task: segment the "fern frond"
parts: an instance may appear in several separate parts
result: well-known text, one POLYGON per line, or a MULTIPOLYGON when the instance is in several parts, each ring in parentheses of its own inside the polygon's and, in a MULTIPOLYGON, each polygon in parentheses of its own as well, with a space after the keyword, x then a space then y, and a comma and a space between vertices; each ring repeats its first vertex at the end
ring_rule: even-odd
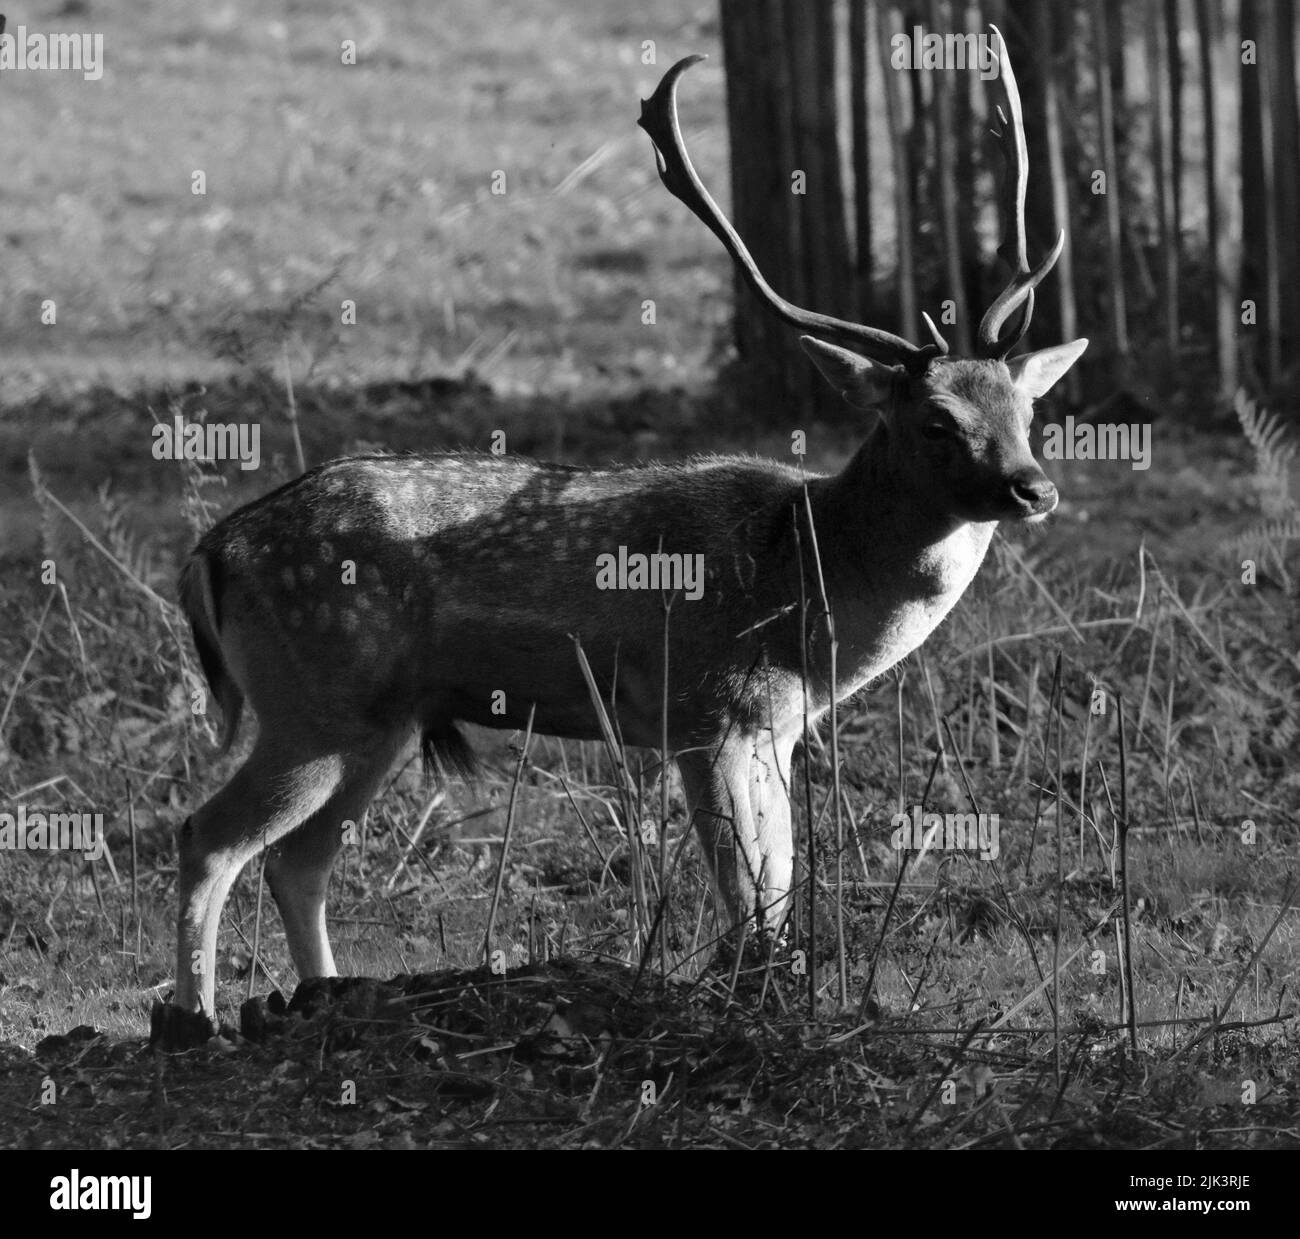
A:
POLYGON ((102 517, 102 538, 105 545, 119 564, 125 567, 128 574, 142 581, 149 581, 152 575, 152 555, 147 541, 140 539, 132 528, 126 507, 111 491, 111 483, 105 480, 97 491, 102 517))
POLYGON ((1279 554, 1283 545, 1288 542, 1300 539, 1300 510, 1281 520, 1261 522, 1242 533, 1232 540, 1234 549, 1246 553, 1262 547, 1279 554))
POLYGON ((1297 445, 1292 437, 1289 425, 1275 413, 1262 409, 1239 388, 1234 399, 1234 408, 1245 436, 1255 452, 1259 471, 1266 476, 1275 477, 1283 475, 1297 454, 1297 445))

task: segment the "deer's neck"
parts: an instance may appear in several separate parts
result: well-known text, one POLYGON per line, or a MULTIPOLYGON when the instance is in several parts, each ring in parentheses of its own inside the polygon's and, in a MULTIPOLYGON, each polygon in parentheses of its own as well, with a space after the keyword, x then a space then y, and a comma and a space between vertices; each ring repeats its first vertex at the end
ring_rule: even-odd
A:
POLYGON ((918 494, 901 475, 891 457, 887 433, 881 425, 868 438, 842 474, 825 480, 812 502, 827 591, 835 621, 838 652, 836 673, 837 697, 854 691, 920 646, 946 616, 972 581, 987 552, 997 522, 974 523, 953 517, 946 497, 918 494))

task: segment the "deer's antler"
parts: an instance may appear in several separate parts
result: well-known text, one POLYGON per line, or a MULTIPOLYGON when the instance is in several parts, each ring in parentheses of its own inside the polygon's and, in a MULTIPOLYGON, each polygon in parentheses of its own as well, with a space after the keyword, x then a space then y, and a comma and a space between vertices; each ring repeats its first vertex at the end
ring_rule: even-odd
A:
POLYGON ((836 337, 857 347, 874 359, 914 371, 923 370, 933 358, 948 351, 937 343, 920 347, 890 332, 803 309, 784 299, 768 284, 742 240, 701 182, 686 151, 676 108, 676 84, 686 69, 708 57, 697 54, 681 59, 668 70, 649 100, 643 100, 639 123, 655 145, 659 175, 665 187, 709 227, 727 250, 753 292, 781 319, 810 334, 836 337))
POLYGON ((995 25, 990 25, 998 41, 999 75, 1007 95, 1007 112, 997 109, 1000 128, 994 131, 1004 155, 1006 167, 1003 183, 1004 238, 997 252, 1012 269, 1012 279, 985 312, 978 329, 978 347, 983 356, 1002 360, 1023 337, 1032 318, 1035 288, 1054 266, 1064 245, 1064 231, 1059 233, 1055 244, 1036 268, 1031 269, 1028 262, 1024 212, 1028 164, 1021 101, 1003 36, 995 25), (1017 321, 1004 335, 1002 327, 1017 309, 1022 310, 1017 321))

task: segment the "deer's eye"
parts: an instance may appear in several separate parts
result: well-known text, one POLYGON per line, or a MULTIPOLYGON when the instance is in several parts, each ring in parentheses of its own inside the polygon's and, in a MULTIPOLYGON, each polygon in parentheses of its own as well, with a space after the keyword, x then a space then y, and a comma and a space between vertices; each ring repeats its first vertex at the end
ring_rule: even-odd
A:
POLYGON ((921 432, 924 438, 931 441, 940 441, 955 438, 955 431, 951 426, 942 422, 932 422, 923 426, 921 432))

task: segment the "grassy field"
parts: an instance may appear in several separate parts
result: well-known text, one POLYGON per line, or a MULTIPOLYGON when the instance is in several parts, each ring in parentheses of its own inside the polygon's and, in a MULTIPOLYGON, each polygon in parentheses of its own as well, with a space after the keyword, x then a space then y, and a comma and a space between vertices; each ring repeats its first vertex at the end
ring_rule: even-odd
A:
MULTIPOLYGON (((718 51, 710 6, 610 4, 588 12, 557 0, 500 9, 452 0, 435 7, 396 3, 362 15, 352 7, 234 4, 195 9, 157 4, 97 6, 105 37, 105 75, 13 73, 5 78, 6 119, 26 140, 13 149, 7 179, 5 289, 0 315, 10 361, 0 379, 0 474, 6 482, 0 513, 15 541, 30 538, 31 507, 15 490, 31 449, 53 479, 175 491, 176 475, 149 458, 149 431, 173 398, 188 394, 214 417, 262 403, 265 375, 281 400, 286 369, 310 404, 316 391, 341 414, 339 393, 436 375, 489 381, 506 412, 469 402, 411 425, 412 441, 392 443, 392 398, 353 399, 380 419, 337 416, 304 428, 322 456, 369 437, 392 446, 483 446, 503 419, 516 447, 562 447, 566 412, 645 389, 700 382, 721 350, 730 292, 725 258, 658 185, 649 143, 634 121, 659 72, 641 63, 643 40, 654 40, 661 66, 689 50, 718 51), (343 40, 357 40, 357 65, 339 63, 343 40), (656 325, 640 325, 645 297, 658 304, 656 325), (341 325, 343 300, 356 302, 356 325, 341 325), (206 175, 205 195, 191 193, 195 170, 206 175), (55 302, 56 324, 40 321, 46 301, 55 302)), ((690 136, 702 163, 726 189, 720 70, 709 67, 692 84, 690 136)), ((288 430, 280 418, 266 419, 266 452, 288 453, 288 430)), ((656 425, 640 450, 661 450, 656 425)), ((619 455, 628 444, 625 420, 616 427, 619 455)), ((82 28, 73 16, 49 28, 82 28)))
MULTIPOLYGON (((156 3, 95 5, 92 26, 105 32, 103 81, 85 84, 77 74, 13 74, 6 78, 5 120, 26 139, 10 152, 6 181, 6 294, 0 321, 16 363, 7 366, 0 391, 8 404, 54 383, 186 381, 212 373, 237 334, 278 354, 277 313, 332 277, 316 308, 290 340, 293 365, 347 382, 461 372, 471 364, 501 389, 586 387, 599 377, 642 380, 698 366, 725 314, 723 260, 659 189, 647 140, 633 122, 659 73, 641 62, 641 41, 655 40, 662 65, 689 50, 718 50, 710 6, 678 0, 655 5, 648 16, 628 2, 581 9, 557 0, 505 7, 446 0, 434 6, 398 2, 364 13, 351 6, 233 3, 194 8, 156 3), (660 331, 632 331, 646 294, 665 300, 660 331), (356 330, 338 331, 337 302, 347 296, 359 305, 356 330), (35 307, 48 296, 60 304, 57 327, 42 327, 35 307), (357 65, 340 65, 340 45, 357 42, 357 65), (193 171, 206 173, 206 194, 192 194, 193 171)), ((711 67, 692 86, 692 127, 704 167, 725 170, 720 71, 711 67)), ((86 15, 50 21, 50 28, 82 29, 86 15)))
MULTIPOLYGON (((596 747, 535 740, 520 771, 519 737, 476 735, 489 772, 482 785, 430 785, 412 760, 394 776, 335 875, 330 909, 341 970, 374 978, 479 967, 512 792, 515 806, 493 942, 522 973, 502 1005, 480 1010, 480 989, 371 1043, 339 1026, 393 997, 311 1014, 232 1064, 214 1051, 169 1062, 170 1101, 132 1108, 150 1068, 121 1064, 174 979, 175 827, 224 780, 247 747, 217 758, 210 720, 190 714, 199 669, 173 603, 177 557, 222 511, 294 474, 285 373, 291 378, 308 464, 353 448, 481 447, 502 428, 512 449, 584 463, 720 449, 788 451, 789 426, 725 416, 709 382, 724 354, 730 274, 712 238, 659 188, 635 103, 680 53, 718 50, 713 5, 671 0, 589 6, 441 1, 437 6, 104 5, 45 25, 105 30, 105 80, 23 73, 0 77, 9 133, 1 308, 8 357, 0 390, 0 810, 84 808, 107 815, 110 853, 101 863, 0 851, 0 1042, 13 1047, 0 1142, 8 1146, 220 1145, 256 1130, 256 1145, 520 1144, 1219 1147, 1297 1144, 1294 995, 1300 932, 1283 896, 1300 851, 1300 672, 1293 544, 1247 532, 1290 509, 1243 436, 1201 439, 1158 419, 1150 472, 1119 462, 1050 462, 1063 504, 1047 526, 1002 532, 977 583, 930 645, 840 713, 848 994, 839 994, 828 735, 814 742, 807 766, 822 855, 811 909, 806 891, 788 950, 810 950, 809 918, 818 926, 813 989, 784 956, 717 971, 708 949, 717 932, 693 846, 673 878, 663 930, 673 986, 650 1006, 611 963, 638 962, 647 927, 627 891, 639 838, 622 817, 619 788, 629 779, 653 819, 661 800, 631 754, 614 767, 596 747), (204 407, 214 420, 261 418, 266 465, 253 475, 152 459, 153 422, 204 407), (326 1046, 355 1054, 348 1071, 418 1102, 416 1111, 268 1106, 259 1088, 286 1061, 291 1080, 326 1046), (936 852, 907 862, 889 845, 893 813, 924 798, 928 809, 998 813, 1002 846, 995 862, 936 852), (1128 796, 1129 935, 1139 1054, 1126 1048, 1117 813, 1128 796), (99 1093, 56 1107, 36 1104, 45 1073, 70 1086, 93 1067, 99 1093), (105 1042, 42 1041, 81 1024, 109 1034, 105 1042), (660 1084, 659 1108, 642 1112, 638 1086, 647 1073, 660 1084), (567 1044, 561 1056, 536 1047, 539 1027, 567 1044), (340 41, 359 43, 358 66, 339 65, 340 41), (643 298, 658 302, 657 326, 640 325, 643 298), (357 326, 339 324, 342 299, 356 300, 357 326), (642 40, 657 41, 658 66, 640 64, 642 40), (1241 584, 1245 557, 1262 564, 1257 584, 1241 584), (45 299, 58 303, 57 325, 39 324, 45 299)), ((226 907, 218 991, 229 1018, 247 993, 295 987, 278 921, 251 868, 226 907)), ((715 65, 691 79, 687 126, 697 163, 725 189, 721 75, 715 65)), ((811 428, 810 465, 836 468, 854 447, 852 428, 811 428)), ((676 843, 685 817, 675 778, 664 829, 676 843)))

